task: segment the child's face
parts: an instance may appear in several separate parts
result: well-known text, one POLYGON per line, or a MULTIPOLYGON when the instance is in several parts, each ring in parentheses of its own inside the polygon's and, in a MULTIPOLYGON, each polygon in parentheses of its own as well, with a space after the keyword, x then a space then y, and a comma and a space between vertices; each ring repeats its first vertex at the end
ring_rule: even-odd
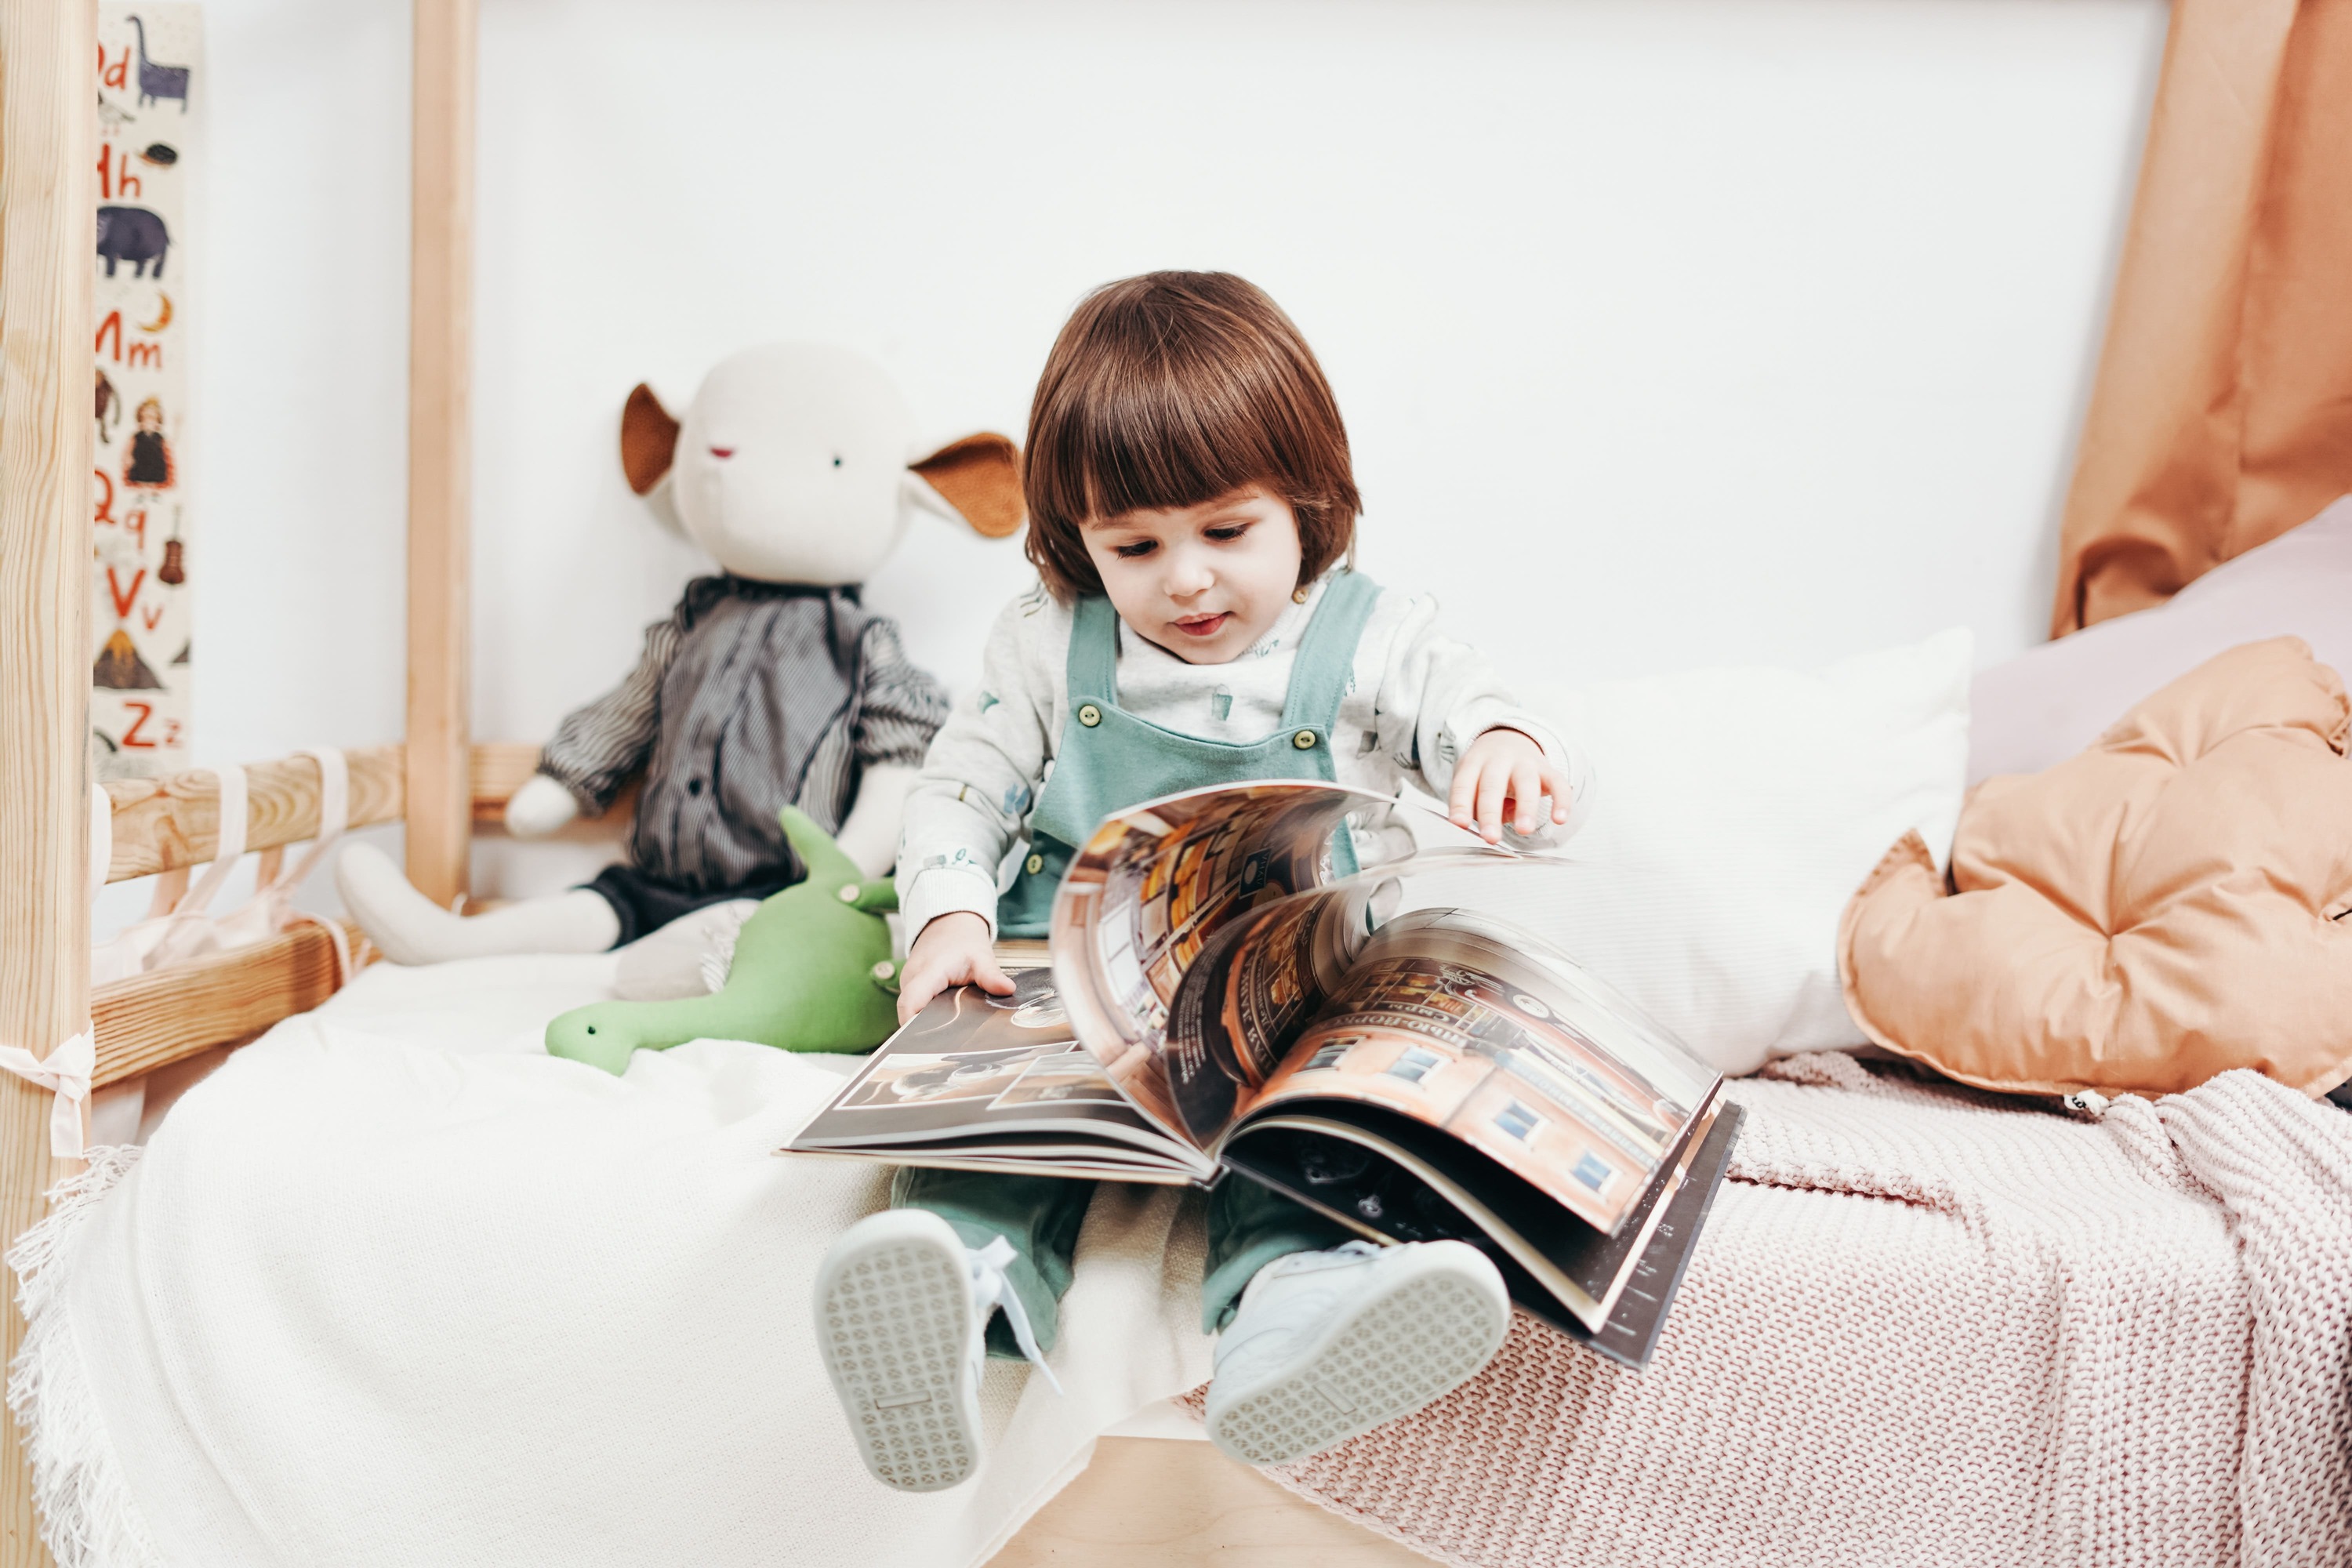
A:
POLYGON ((1088 520, 1082 531, 1087 549, 1120 617, 1136 632, 1190 663, 1216 665, 1236 658, 1263 637, 1291 603, 1303 557, 1297 523, 1289 504, 1262 487, 1254 485, 1199 505, 1088 520))

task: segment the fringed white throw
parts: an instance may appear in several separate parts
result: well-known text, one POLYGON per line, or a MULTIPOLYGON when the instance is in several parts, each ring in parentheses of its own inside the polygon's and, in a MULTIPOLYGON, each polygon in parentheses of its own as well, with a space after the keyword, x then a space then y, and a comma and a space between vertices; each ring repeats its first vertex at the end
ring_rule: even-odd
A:
POLYGON ((378 965, 319 1012, 282 1025, 182 1100, 134 1165, 102 1152, 83 1196, 19 1249, 31 1334, 12 1393, 30 1436, 50 1541, 63 1568, 310 1568, 403 1563, 468 1568, 981 1563, 1086 1459, 1097 1433, 1205 1376, 1207 1344, 1197 1331, 1200 1225, 1171 1191, 1108 1192, 1090 1215, 1054 1363, 1066 1394, 1058 1397, 1018 1363, 996 1363, 984 1388, 992 1457, 974 1484, 929 1497, 887 1492, 863 1471, 814 1350, 809 1305, 815 1264, 838 1230, 882 1201, 881 1173, 862 1163, 780 1160, 770 1153, 838 1087, 843 1064, 720 1041, 639 1055, 625 1079, 537 1054, 544 1019, 602 993, 613 969, 609 958, 480 960, 413 972, 378 965))

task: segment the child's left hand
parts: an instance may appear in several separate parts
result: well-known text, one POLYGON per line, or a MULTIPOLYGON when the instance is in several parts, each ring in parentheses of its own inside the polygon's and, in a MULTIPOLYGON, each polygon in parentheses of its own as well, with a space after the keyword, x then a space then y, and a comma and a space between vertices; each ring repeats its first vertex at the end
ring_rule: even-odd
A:
POLYGON ((1447 811, 1454 824, 1478 832, 1488 843, 1498 843, 1507 816, 1512 828, 1522 836, 1535 833, 1543 824, 1540 801, 1550 800, 1550 823, 1560 826, 1569 820, 1571 789, 1566 773, 1531 738, 1516 730, 1496 728, 1481 733, 1455 767, 1447 811))

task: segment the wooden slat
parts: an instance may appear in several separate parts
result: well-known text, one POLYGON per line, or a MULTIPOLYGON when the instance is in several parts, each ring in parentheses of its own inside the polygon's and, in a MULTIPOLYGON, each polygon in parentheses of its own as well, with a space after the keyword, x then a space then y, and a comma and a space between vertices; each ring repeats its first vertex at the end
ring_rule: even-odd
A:
POLYGON ((1423 1568, 1432 1560, 1297 1497, 1250 1468, 1234 1462, 1206 1442, 1108 1437, 1099 1440, 1089 1468, 1045 1507, 990 1563, 989 1568, 1038 1568, 1104 1564, 1132 1568, 1423 1568))
MULTIPOLYGON (((96 34, 95 0, 0 0, 0 1040, 44 1054, 84 1026, 89 998, 89 480, 95 128, 91 77, 96 34)), ((12 1240, 41 1215, 53 1169, 47 1132, 52 1096, 12 1076, 0 1077, 0 1236, 12 1240)), ((0 1568, 36 1568, 51 1561, 37 1535, 30 1470, 15 1420, 0 1421, 0 1568)), ((1 1307, 0 1363, 13 1363, 26 1332, 11 1289, 1 1307)))
MULTIPOLYGON (((206 770, 186 770, 162 779, 112 781, 106 786, 113 805, 113 847, 108 879, 111 882, 201 864, 213 858, 218 841, 218 795, 216 775, 206 770)), ((320 773, 309 757, 291 757, 247 766, 247 847, 260 850, 310 840, 319 830, 320 773)), ((404 802, 402 749, 395 745, 347 751, 352 827, 400 820, 404 802)))
MULTIPOLYGON (((472 813, 475 832, 504 832, 504 810, 509 800, 536 772, 541 748, 527 743, 494 742, 476 744, 472 749, 472 813)), ((563 840, 595 840, 625 832, 634 812, 638 784, 634 779, 624 786, 610 805, 596 817, 576 819, 552 837, 563 840)))
MULTIPOLYGON (((132 1078, 223 1044, 242 1043, 286 1017, 320 1005, 338 988, 332 942, 322 930, 306 926, 233 952, 96 987, 90 1003, 98 1049, 98 1085, 132 1078)), ((355 952, 360 939, 355 928, 345 929, 355 952)))
POLYGON ((474 820, 478 824, 499 820, 508 799, 535 773, 542 749, 535 744, 512 742, 483 742, 471 747, 470 785, 474 820))
POLYGON ((477 22, 474 0, 416 0, 414 9, 412 169, 412 261, 407 587, 406 869, 411 883, 445 907, 467 889, 472 804, 469 788, 470 361, 477 22))
MULTIPOLYGON (((113 804, 113 846, 108 881, 114 882, 205 864, 217 850, 218 781, 210 770, 186 770, 162 779, 112 781, 105 786, 113 804)), ((319 830, 319 778, 316 763, 305 756, 247 765, 249 849, 263 850, 310 840, 319 830)), ((501 830, 506 801, 535 771, 541 749, 529 743, 494 742, 471 747, 467 811, 477 830, 501 830)), ((350 775, 352 828, 400 820, 405 816, 405 763, 402 746, 352 749, 345 753, 350 775)), ((568 838, 603 838, 626 827, 636 790, 633 782, 601 817, 576 822, 557 837, 568 838)))

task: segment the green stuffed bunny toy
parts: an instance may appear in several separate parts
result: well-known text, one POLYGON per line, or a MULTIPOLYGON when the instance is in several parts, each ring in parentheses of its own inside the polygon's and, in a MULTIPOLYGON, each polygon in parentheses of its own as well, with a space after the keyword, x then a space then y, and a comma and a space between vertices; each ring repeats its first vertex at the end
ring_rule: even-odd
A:
POLYGON ((780 813, 782 831, 809 870, 805 879, 761 902, 740 929, 725 985, 717 993, 677 1001, 598 1003, 565 1013, 550 1023, 545 1037, 548 1053, 622 1073, 635 1049, 663 1049, 699 1037, 742 1039, 792 1051, 865 1052, 880 1043, 896 1026, 897 967, 885 913, 897 908, 895 889, 887 879, 866 879, 839 847, 803 813, 787 805, 780 813))

